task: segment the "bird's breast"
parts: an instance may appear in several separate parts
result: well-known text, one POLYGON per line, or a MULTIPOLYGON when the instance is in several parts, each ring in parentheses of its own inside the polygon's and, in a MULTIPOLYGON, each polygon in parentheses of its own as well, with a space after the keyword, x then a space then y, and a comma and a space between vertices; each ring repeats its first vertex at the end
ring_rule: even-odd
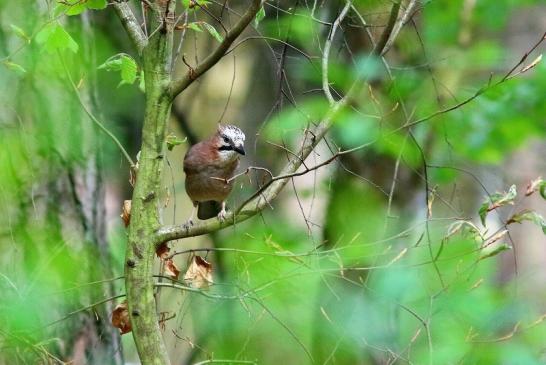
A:
POLYGON ((186 179, 185 183, 187 193, 193 201, 208 201, 210 200, 221 201, 225 200, 231 191, 233 186, 233 181, 227 182, 233 176, 238 164, 238 159, 227 164, 223 161, 211 160, 206 163, 188 165, 185 160, 185 165, 186 179))

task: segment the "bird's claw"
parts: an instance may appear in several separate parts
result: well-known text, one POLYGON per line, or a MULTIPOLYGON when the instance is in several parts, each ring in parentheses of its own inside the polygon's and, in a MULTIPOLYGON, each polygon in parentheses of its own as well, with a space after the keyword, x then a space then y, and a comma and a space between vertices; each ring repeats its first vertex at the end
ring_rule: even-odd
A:
POLYGON ((226 216, 226 212, 223 208, 223 210, 221 210, 217 216, 217 217, 221 222, 225 221, 226 216))

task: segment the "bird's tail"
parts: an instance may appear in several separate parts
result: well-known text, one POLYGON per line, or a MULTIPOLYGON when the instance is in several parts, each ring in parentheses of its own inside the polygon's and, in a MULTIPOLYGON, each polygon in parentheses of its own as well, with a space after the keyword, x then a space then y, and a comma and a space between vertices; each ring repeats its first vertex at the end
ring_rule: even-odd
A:
POLYGON ((199 219, 204 220, 216 217, 221 210, 221 203, 216 201, 206 201, 202 202, 199 202, 198 207, 197 215, 199 219))

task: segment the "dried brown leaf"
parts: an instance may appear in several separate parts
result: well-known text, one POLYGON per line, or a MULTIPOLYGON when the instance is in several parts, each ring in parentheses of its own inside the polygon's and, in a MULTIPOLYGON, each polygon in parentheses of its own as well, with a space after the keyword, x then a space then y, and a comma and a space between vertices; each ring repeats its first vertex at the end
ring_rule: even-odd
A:
POLYGON ((123 202, 122 211, 122 212, 120 216, 122 219, 124 223, 125 227, 127 227, 128 226, 130 222, 131 212, 131 205, 132 201, 130 200, 126 200, 123 202))
POLYGON ((543 183, 543 181, 542 177, 538 177, 537 179, 530 181, 528 185, 527 186, 525 195, 528 196, 532 195, 532 194, 538 190, 539 190, 541 183, 543 183))
POLYGON ((164 261, 165 265, 165 270, 164 268, 165 275, 166 275, 176 280, 177 280, 180 273, 180 271, 174 262, 173 259, 168 259, 164 261))
POLYGON ((184 280, 192 287, 197 288, 202 288, 207 287, 213 282, 212 277, 212 264, 208 262, 200 256, 194 256, 184 276, 184 280))
POLYGON ((134 187, 136 183, 136 182, 138 167, 138 163, 133 167, 135 168, 130 168, 129 173, 130 171, 129 182, 132 187, 134 187))
POLYGON ((115 307, 112 313, 112 318, 111 322, 113 326, 119 329, 121 335, 131 332, 132 328, 131 324, 128 310, 127 301, 124 301, 115 307))
POLYGON ((167 258, 170 251, 170 249, 167 243, 165 242, 159 245, 156 250, 156 254, 160 259, 164 260, 167 258))

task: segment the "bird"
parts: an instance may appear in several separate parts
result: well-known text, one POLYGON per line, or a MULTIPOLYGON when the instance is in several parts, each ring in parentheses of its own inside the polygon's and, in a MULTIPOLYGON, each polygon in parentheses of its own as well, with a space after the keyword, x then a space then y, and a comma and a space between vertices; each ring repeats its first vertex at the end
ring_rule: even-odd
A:
POLYGON ((185 185, 186 192, 194 205, 187 225, 193 225, 193 220, 197 209, 197 217, 202 220, 208 219, 217 216, 220 221, 224 221, 226 214, 226 200, 233 187, 232 179, 239 164, 240 155, 245 155, 244 143, 245 135, 237 126, 219 124, 216 133, 210 137, 190 147, 184 156, 183 167, 186 176, 185 185))

